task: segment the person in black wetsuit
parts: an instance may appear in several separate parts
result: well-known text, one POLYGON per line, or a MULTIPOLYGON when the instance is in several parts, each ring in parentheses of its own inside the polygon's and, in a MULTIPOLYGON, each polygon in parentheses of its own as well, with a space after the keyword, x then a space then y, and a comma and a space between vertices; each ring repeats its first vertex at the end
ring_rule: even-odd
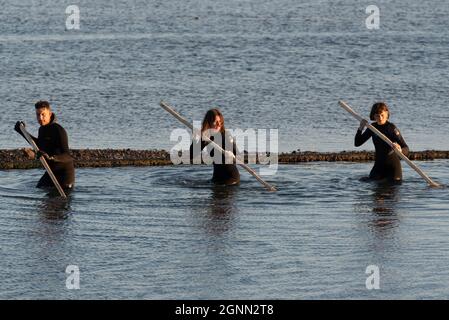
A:
MULTIPOLYGON (((386 178, 398 182, 402 182, 402 168, 400 163, 400 159, 390 146, 382 140, 369 129, 362 133, 363 129, 367 124, 366 120, 362 120, 355 137, 355 146, 358 147, 365 143, 371 136, 375 147, 375 163, 369 175, 369 178, 375 180, 385 179, 386 178)), ((405 155, 408 155, 409 149, 405 141, 396 126, 392 123, 388 121, 390 113, 387 105, 382 102, 373 104, 370 114, 370 120, 377 121, 371 124, 391 140, 397 149, 405 155)))
MULTIPOLYGON (((40 151, 36 154, 36 158, 44 157, 47 161, 51 169, 62 188, 69 189, 73 188, 75 180, 74 165, 73 159, 69 152, 67 133, 63 127, 57 123, 55 115, 52 111, 50 105, 47 101, 38 101, 35 105, 37 121, 40 125, 38 134, 38 138, 31 136, 37 145, 40 151)), ((53 187, 54 185, 47 171, 38 182, 37 187, 53 187)), ((23 122, 18 121, 15 126, 16 131, 23 136, 20 127, 21 122, 25 126, 23 122)))
MULTIPOLYGON (((237 149, 235 139, 226 131, 224 123, 224 118, 221 112, 217 109, 211 109, 206 114, 202 123, 201 136, 208 136, 211 140, 215 142, 225 150, 234 154, 234 156, 237 155, 237 149)), ((210 156, 213 160, 213 175, 212 180, 215 184, 234 185, 240 183, 240 175, 234 159, 231 155, 225 155, 220 153, 221 157, 215 157, 215 148, 208 152, 210 156)), ((193 158, 199 156, 202 150, 209 145, 209 143, 200 138, 198 133, 198 137, 194 135, 190 149, 190 159, 193 160, 193 158)))

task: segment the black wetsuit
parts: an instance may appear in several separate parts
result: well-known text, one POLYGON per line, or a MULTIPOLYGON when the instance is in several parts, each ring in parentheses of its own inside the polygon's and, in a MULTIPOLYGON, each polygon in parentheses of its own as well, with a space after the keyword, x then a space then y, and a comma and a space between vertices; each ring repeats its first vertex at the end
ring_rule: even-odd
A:
MULTIPOLYGON (((396 181, 402 181, 402 169, 400 159, 390 146, 370 130, 366 128, 365 132, 358 130, 355 137, 355 145, 356 147, 360 146, 372 137, 375 148, 375 163, 370 173, 369 178, 375 180, 387 178, 396 181)), ((408 155, 409 149, 405 141, 399 131, 394 124, 387 121, 384 125, 379 125, 376 123, 372 123, 373 126, 386 136, 394 143, 397 143, 401 146, 403 155, 408 155)))
MULTIPOLYGON (((233 163, 229 163, 229 158, 227 164, 225 161, 225 157, 222 153, 221 163, 213 163, 213 173, 212 182, 219 184, 231 185, 240 183, 240 175, 234 159, 233 163)), ((232 146, 232 153, 237 156, 237 149, 235 140, 227 133, 221 135, 222 139, 221 145, 219 144, 224 150, 227 145, 228 148, 225 150, 231 151, 229 146, 232 146), (229 143, 226 145, 226 139, 229 143)), ((190 157, 191 161, 194 157, 197 157, 201 152, 209 143, 201 140, 201 148, 199 148, 199 141, 193 141, 190 147, 190 157), (199 150, 199 154, 193 154, 193 147, 196 143, 195 150, 199 150)), ((213 160, 215 150, 213 147, 209 154, 213 160)), ((213 136, 211 136, 211 140, 215 140, 213 136)))
MULTIPOLYGON (((38 138, 32 137, 32 138, 36 143, 40 151, 45 152, 55 160, 46 160, 62 188, 72 188, 75 181, 74 162, 69 151, 67 134, 64 128, 57 123, 54 114, 52 114, 50 123, 44 126, 40 126, 38 134, 38 138)), ((46 172, 38 182, 37 187, 45 187, 54 186, 53 182, 47 172, 46 172)))

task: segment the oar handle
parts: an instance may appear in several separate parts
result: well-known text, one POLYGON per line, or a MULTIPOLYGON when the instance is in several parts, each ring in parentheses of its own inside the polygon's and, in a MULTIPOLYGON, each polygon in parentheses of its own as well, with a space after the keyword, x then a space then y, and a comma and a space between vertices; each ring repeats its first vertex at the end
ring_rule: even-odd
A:
MULTIPOLYGON (((278 191, 275 187, 269 184, 257 175, 257 173, 244 163, 238 159, 237 159, 233 153, 232 155, 237 164, 244 168, 246 170, 252 175, 263 185, 270 191, 278 191)), ((160 106, 165 110, 171 114, 193 131, 193 125, 184 118, 165 102, 161 100, 160 106)), ((219 150, 222 154, 226 153, 224 149, 216 143, 203 135, 202 139, 211 144, 215 149, 219 150)))
MULTIPOLYGON (((45 158, 42 155, 39 159, 42 164, 49 175, 52 181, 57 189, 59 193, 63 198, 67 198, 66 194, 65 193, 53 173, 45 158)), ((35 152, 39 152, 39 149, 35 142, 26 130, 22 123, 20 125, 20 129, 23 135, 28 142, 33 148, 35 152)))
POLYGON ((398 150, 388 137, 387 137, 376 128, 367 121, 362 117, 355 112, 348 104, 343 101, 339 101, 340 106, 354 116, 359 121, 365 120, 366 122, 366 126, 375 134, 390 146, 396 154, 408 164, 423 178, 424 178, 431 187, 439 187, 440 185, 434 181, 429 177, 416 165, 406 156, 402 152, 398 150))
MULTIPOLYGON (((350 113, 351 114, 358 120, 361 121, 365 119, 363 118, 359 115, 347 104, 343 101, 339 101, 340 106, 350 113)), ((369 124, 368 121, 367 124, 369 124)))
POLYGON ((161 107, 165 110, 171 114, 181 122, 192 130, 193 130, 193 125, 185 119, 178 113, 166 103, 163 101, 161 101, 160 104, 161 107))

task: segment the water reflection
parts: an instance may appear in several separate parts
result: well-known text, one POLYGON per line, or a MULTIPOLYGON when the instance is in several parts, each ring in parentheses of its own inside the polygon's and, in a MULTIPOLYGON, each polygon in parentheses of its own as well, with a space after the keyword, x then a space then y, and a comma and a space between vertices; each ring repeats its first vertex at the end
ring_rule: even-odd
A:
POLYGON ((53 192, 48 193, 42 200, 38 205, 38 212, 40 217, 49 220, 65 220, 70 217, 71 209, 71 205, 70 207, 72 197, 70 191, 66 191, 67 198, 65 199, 61 197, 53 192))
POLYGON ((221 235, 232 229, 235 215, 238 211, 235 202, 235 197, 239 189, 239 186, 227 186, 213 185, 211 195, 208 200, 208 204, 206 207, 203 225, 209 234, 221 235))
POLYGON ((399 222, 396 210, 397 204, 399 200, 399 193, 401 185, 386 183, 373 182, 373 186, 371 200, 371 212, 373 213, 371 217, 371 224, 373 228, 379 235, 383 236, 387 235, 389 231, 397 227, 399 222))

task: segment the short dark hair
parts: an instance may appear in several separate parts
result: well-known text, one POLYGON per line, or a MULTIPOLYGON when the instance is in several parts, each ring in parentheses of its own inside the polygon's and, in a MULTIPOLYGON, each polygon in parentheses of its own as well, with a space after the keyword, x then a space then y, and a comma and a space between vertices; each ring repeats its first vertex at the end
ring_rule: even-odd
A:
POLYGON ((387 119, 389 119, 390 113, 389 109, 386 103, 382 102, 378 102, 374 104, 373 103, 370 114, 370 120, 375 120, 374 117, 377 114, 381 113, 382 111, 386 111, 388 112, 388 116, 387 119))
POLYGON ((49 102, 44 100, 41 100, 36 103, 35 104, 35 109, 40 109, 44 108, 47 109, 51 109, 50 106, 49 102))

